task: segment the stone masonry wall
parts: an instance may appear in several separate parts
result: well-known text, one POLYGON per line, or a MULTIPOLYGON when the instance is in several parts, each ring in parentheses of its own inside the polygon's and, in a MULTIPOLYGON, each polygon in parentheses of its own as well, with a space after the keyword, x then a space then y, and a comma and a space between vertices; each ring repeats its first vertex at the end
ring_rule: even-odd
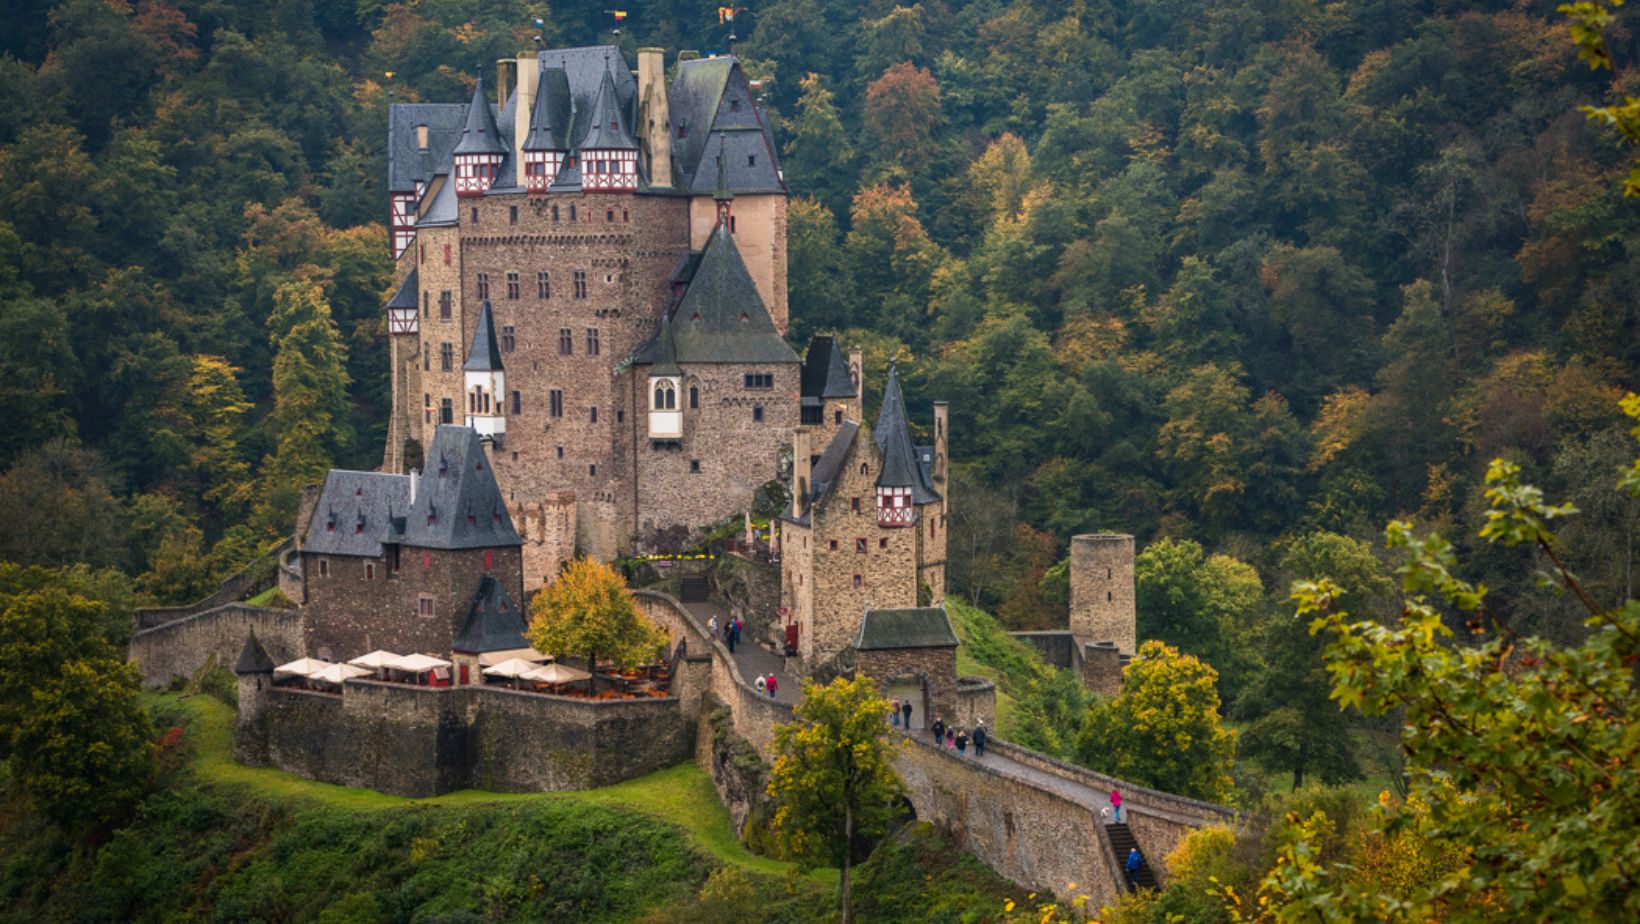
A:
POLYGON ((232 603, 136 632, 128 647, 128 659, 140 670, 144 687, 164 687, 178 677, 191 677, 214 658, 215 663, 231 669, 250 631, 254 631, 264 647, 277 664, 299 657, 303 651, 303 619, 301 610, 261 607, 232 603))
POLYGON ((1136 599, 1134 565, 1134 538, 1126 534, 1076 535, 1071 539, 1069 629, 1080 640, 1093 642, 1114 641, 1121 652, 1132 653, 1136 650, 1136 599))
POLYGON ((856 668, 859 674, 871 677, 884 689, 891 683, 913 677, 923 684, 923 700, 920 704, 913 700, 917 721, 926 726, 928 716, 944 716, 949 723, 958 713, 956 648, 917 648, 913 649, 869 650, 856 652, 856 668))
MULTIPOLYGON (((731 205, 735 242, 778 331, 784 336, 788 328, 788 258, 787 254, 788 202, 785 195, 744 195, 735 197, 731 205)), ((711 197, 696 197, 690 200, 690 236, 693 249, 702 248, 716 226, 716 203, 711 197)))
POLYGON ((552 492, 539 501, 509 504, 509 514, 524 543, 522 550, 523 585, 526 591, 533 591, 551 582, 564 564, 574 557, 576 546, 578 505, 574 492, 552 492))

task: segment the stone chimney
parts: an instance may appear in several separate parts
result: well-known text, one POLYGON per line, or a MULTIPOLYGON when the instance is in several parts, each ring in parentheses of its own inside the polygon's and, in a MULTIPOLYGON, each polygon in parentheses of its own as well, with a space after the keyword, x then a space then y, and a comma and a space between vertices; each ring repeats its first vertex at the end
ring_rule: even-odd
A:
POLYGON ((798 428, 793 433, 793 471, 791 516, 795 518, 802 516, 806 510, 811 476, 811 461, 810 434, 806 429, 798 428))
POLYGON ((513 90, 517 63, 515 59, 498 59, 496 64, 497 106, 498 110, 504 107, 508 98, 513 90))
POLYGON ((638 49, 638 86, 640 102, 640 139, 647 176, 651 187, 668 188, 673 187, 670 136, 669 107, 665 77, 664 52, 659 48, 649 47, 638 49))
POLYGON ((521 187, 526 186, 526 165, 523 149, 528 137, 539 80, 539 67, 536 51, 520 51, 516 60, 517 68, 517 110, 514 114, 514 133, 513 146, 516 177, 516 184, 521 187))
POLYGON ((856 348, 851 350, 849 354, 849 368, 856 387, 856 401, 859 405, 859 413, 864 419, 863 388, 863 354, 861 350, 856 348))
POLYGON ((942 517, 948 515, 950 503, 948 471, 949 463, 949 403, 945 401, 935 401, 934 406, 935 432, 934 437, 934 457, 932 471, 933 488, 941 495, 940 512, 942 517))

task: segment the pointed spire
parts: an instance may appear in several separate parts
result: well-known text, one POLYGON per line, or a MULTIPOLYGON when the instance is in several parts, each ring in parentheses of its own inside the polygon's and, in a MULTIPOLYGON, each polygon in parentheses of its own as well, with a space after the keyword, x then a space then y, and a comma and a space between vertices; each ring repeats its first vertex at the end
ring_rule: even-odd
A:
POLYGON ((876 484, 880 487, 908 487, 912 489, 912 501, 917 504, 938 500, 939 496, 924 480, 911 439, 904 401, 898 381, 896 364, 890 362, 882 405, 873 434, 882 456, 881 471, 876 484))
POLYGON ((476 81, 474 93, 469 106, 461 137, 453 151, 453 155, 474 154, 506 154, 507 147, 500 137, 493 111, 484 95, 482 77, 476 81))
POLYGON ((569 121, 570 93, 565 72, 562 68, 545 68, 541 71, 529 124, 530 129, 523 147, 528 151, 568 150, 569 146, 569 121))
POLYGON ((654 356, 649 375, 654 376, 674 376, 681 375, 681 370, 677 363, 675 342, 670 321, 670 314, 663 312, 661 325, 655 343, 654 356))
POLYGON ((253 629, 248 633, 246 641, 234 665, 234 672, 239 675, 263 673, 272 673, 276 665, 256 638, 253 629))
POLYGON ((503 371, 501 355, 493 323, 490 302, 486 300, 482 304, 481 311, 468 357, 463 366, 463 371, 503 371))
POLYGON ((636 149, 638 146, 627 130, 621 114, 619 96, 610 71, 606 68, 596 96, 589 112, 590 125, 580 145, 582 149, 604 150, 619 149, 636 149))

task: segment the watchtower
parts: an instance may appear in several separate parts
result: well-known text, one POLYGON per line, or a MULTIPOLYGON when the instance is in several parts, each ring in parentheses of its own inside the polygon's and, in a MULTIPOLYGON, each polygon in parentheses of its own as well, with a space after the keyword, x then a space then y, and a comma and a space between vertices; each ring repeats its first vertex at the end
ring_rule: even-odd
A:
POLYGON ((1078 643, 1114 642, 1120 652, 1130 654, 1136 650, 1135 542, 1133 536, 1122 534, 1084 534, 1071 539, 1070 570, 1069 630, 1078 643))

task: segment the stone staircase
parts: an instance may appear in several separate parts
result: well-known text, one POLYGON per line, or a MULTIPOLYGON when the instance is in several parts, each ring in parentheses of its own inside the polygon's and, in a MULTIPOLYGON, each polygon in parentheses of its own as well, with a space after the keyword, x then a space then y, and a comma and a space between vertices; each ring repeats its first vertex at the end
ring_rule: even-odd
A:
MULTIPOLYGON (((1130 850, 1139 845, 1126 823, 1109 823, 1106 827, 1122 880, 1126 882, 1125 866, 1130 850)), ((1141 865, 1135 880, 1139 888, 1158 889, 1158 884, 1148 858, 1141 846, 1141 865)))

